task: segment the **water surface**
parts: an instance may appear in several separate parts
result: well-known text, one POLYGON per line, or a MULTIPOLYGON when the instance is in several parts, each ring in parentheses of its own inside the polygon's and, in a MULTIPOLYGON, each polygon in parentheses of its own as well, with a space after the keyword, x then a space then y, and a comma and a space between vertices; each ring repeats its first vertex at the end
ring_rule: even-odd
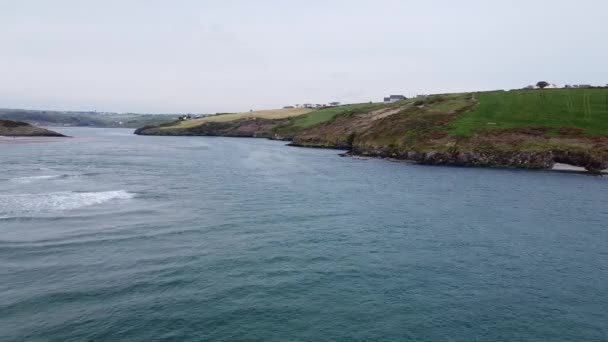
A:
POLYGON ((435 167, 337 157, 337 151, 285 147, 283 143, 259 139, 133 136, 131 130, 66 128, 59 131, 75 138, 34 143, 0 145, 0 341, 226 341, 233 340, 264 341, 512 341, 599 341, 608 340, 608 178, 548 172, 435 167))

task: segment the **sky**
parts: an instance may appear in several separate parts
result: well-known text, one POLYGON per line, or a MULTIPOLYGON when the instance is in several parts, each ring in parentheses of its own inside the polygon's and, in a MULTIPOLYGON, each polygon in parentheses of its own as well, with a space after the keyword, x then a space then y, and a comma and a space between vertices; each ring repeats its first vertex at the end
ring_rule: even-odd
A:
POLYGON ((58 110, 86 110, 151 113, 216 113, 278 108, 287 105, 339 101, 343 103, 378 101, 390 94, 416 95, 420 94, 518 88, 543 80, 558 84, 589 84, 604 85, 608 83, 608 25, 605 20, 608 13, 608 0, 522 0, 500 1, 476 0, 343 0, 280 1, 276 0, 119 0, 0 0, 0 107, 58 110))

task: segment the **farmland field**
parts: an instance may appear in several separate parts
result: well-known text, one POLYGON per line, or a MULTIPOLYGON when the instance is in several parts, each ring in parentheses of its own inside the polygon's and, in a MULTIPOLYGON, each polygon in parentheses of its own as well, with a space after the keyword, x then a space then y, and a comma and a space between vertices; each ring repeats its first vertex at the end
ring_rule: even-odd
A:
POLYGON ((495 129, 506 129, 540 127, 548 128, 556 130, 560 128, 576 128, 581 130, 584 134, 592 136, 603 136, 608 135, 608 89, 546 89, 548 90, 524 91, 504 91, 480 93, 476 93, 475 97, 479 104, 474 110, 462 115, 452 122, 448 130, 452 135, 461 136, 470 136, 478 132, 495 129))
POLYGON ((202 118, 180 122, 179 124, 172 126, 167 126, 163 129, 188 128, 197 126, 207 122, 225 122, 248 118, 277 119, 282 119, 310 113, 313 109, 301 108, 292 108, 288 109, 264 110, 259 111, 247 112, 209 116, 202 118))
POLYGON ((363 103, 361 104, 357 104, 345 105, 337 107, 322 109, 301 117, 294 120, 293 125, 303 128, 307 128, 330 120, 338 115, 345 114, 351 112, 367 112, 379 108, 383 106, 383 104, 373 103, 363 103))

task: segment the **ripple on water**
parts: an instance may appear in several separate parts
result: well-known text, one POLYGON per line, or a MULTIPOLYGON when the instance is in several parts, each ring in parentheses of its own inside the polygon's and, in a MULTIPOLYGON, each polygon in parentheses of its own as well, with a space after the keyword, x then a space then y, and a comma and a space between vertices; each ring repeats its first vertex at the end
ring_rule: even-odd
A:
POLYGON ((0 178, 0 216, 11 217, 0 221, 0 341, 136 341, 169 340, 358 341, 449 340, 606 341, 608 263, 606 248, 608 219, 606 179, 556 173, 433 167, 336 158, 336 151, 288 148, 272 141, 193 137, 135 137, 127 130, 75 130, 68 135, 91 137, 60 145, 16 145, 1 152, 11 160, 0 178))

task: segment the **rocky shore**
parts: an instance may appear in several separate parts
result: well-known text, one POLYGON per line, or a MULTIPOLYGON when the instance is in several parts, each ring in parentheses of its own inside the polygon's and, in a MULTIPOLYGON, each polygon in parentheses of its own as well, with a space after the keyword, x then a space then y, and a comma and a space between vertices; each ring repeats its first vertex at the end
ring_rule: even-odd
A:
POLYGON ((577 155, 570 154, 562 155, 558 152, 549 151, 545 152, 521 152, 499 153, 488 153, 468 151, 448 152, 438 152, 434 151, 424 152, 411 151, 400 155, 387 155, 384 151, 366 152, 361 152, 352 151, 353 156, 365 156, 396 159, 409 161, 427 165, 463 166, 482 167, 511 168, 536 169, 552 169, 558 163, 578 166, 582 167, 591 172, 598 173, 608 168, 606 161, 598 160, 584 153, 577 155))

